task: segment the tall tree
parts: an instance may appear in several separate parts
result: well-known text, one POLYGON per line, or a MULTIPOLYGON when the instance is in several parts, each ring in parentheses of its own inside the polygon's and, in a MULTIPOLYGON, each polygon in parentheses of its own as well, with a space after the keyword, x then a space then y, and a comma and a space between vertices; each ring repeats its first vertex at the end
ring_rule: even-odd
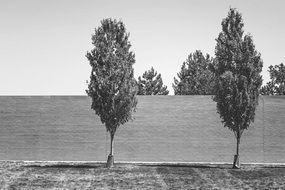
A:
POLYGON ((143 73, 142 77, 139 76, 138 81, 138 95, 168 95, 169 93, 168 89, 167 91, 167 86, 164 86, 163 83, 162 79, 161 74, 157 74, 157 70, 156 72, 152 66, 151 69, 143 73))
POLYGON ((111 139, 110 148, 110 153, 107 162, 107 167, 112 167, 114 162, 113 151, 113 144, 114 136, 118 127, 132 119, 132 114, 135 110, 137 103, 136 93, 137 93, 136 81, 134 77, 133 65, 135 62, 135 54, 130 50, 131 44, 128 39, 130 34, 126 32, 125 25, 120 21, 109 19, 105 19, 101 21, 101 26, 95 29, 95 33, 92 37, 92 43, 94 47, 86 56, 92 68, 90 79, 88 86, 87 94, 91 97, 92 101, 91 107, 100 118, 102 123, 106 125, 106 129, 110 134, 111 139))
POLYGON ((236 154, 234 158, 233 168, 240 168, 239 159, 239 150, 240 140, 244 130, 249 128, 251 123, 254 122, 256 107, 258 103, 259 90, 262 83, 262 78, 261 74, 263 63, 260 54, 256 51, 251 35, 244 35, 243 27, 244 25, 241 14, 235 9, 231 8, 226 18, 222 22, 222 30, 216 40, 217 43, 215 49, 216 60, 215 61, 215 73, 217 81, 216 86, 216 94, 213 100, 217 102, 217 111, 220 115, 224 127, 228 128, 234 132, 236 139, 236 154))
POLYGON ((190 53, 190 54, 186 60, 182 65, 181 70, 178 74, 177 73, 178 79, 177 80, 174 76, 174 82, 173 87, 175 96, 176 95, 211 95, 215 92, 213 90, 214 82, 214 74, 211 72, 210 67, 211 63, 212 65, 212 59, 209 54, 203 55, 203 54, 200 50, 196 50, 194 53, 190 53))
POLYGON ((269 66, 269 70, 270 76, 271 81, 266 84, 266 85, 262 87, 261 92, 261 94, 266 95, 285 95, 285 67, 283 63, 281 63, 281 64, 273 66, 269 66))

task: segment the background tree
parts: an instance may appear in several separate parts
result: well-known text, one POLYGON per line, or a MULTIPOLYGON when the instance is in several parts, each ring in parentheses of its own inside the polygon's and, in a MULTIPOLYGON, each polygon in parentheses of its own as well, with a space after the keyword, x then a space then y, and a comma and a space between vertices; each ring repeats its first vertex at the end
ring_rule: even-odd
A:
POLYGON ((243 27, 244 25, 241 14, 234 9, 230 9, 227 17, 222 22, 222 30, 216 40, 217 42, 215 50, 216 59, 215 62, 215 73, 217 80, 216 86, 217 90, 213 100, 217 102, 217 111, 220 115, 223 125, 233 131, 235 135, 237 143, 233 166, 235 168, 239 168, 239 151, 240 139, 245 129, 249 128, 251 123, 254 122, 256 107, 258 103, 259 90, 262 83, 262 77, 260 74, 262 70, 263 63, 259 53, 255 49, 251 35, 244 35, 243 27))
POLYGON ((115 133, 119 126, 132 119, 132 114, 135 110, 137 104, 136 93, 137 90, 132 67, 135 62, 135 55, 130 50, 131 45, 128 39, 130 34, 126 32, 125 25, 120 21, 109 19, 105 19, 101 21, 101 26, 95 29, 95 33, 92 37, 92 44, 95 46, 86 56, 92 68, 90 79, 88 86, 87 94, 91 97, 92 101, 91 107, 100 118, 102 123, 106 125, 106 129, 110 134, 111 139, 110 148, 110 152, 107 163, 107 167, 112 167, 114 162, 113 151, 113 142, 115 133))
POLYGON ((266 84, 266 85, 262 87, 261 92, 261 94, 266 95, 285 95, 285 67, 283 63, 281 63, 281 64, 273 66, 269 66, 269 70, 270 76, 271 81, 266 84))
POLYGON ((214 79, 214 75, 211 71, 210 68, 210 64, 211 66, 213 60, 210 56, 209 54, 203 55, 203 54, 200 50, 196 50, 195 52, 190 54, 186 60, 182 65, 181 70, 178 74, 177 73, 178 79, 177 80, 174 76, 174 82, 173 87, 175 96, 176 95, 209 95, 213 94, 214 79))
POLYGON ((275 93, 275 88, 274 84, 270 81, 271 82, 267 82, 266 85, 262 86, 260 92, 261 95, 274 95, 275 93))
POLYGON ((163 86, 163 82, 161 76, 161 74, 157 74, 157 70, 156 72, 152 66, 151 69, 143 73, 142 78, 139 75, 138 82, 138 95, 168 95, 169 93, 168 89, 167 91, 167 86, 163 86))

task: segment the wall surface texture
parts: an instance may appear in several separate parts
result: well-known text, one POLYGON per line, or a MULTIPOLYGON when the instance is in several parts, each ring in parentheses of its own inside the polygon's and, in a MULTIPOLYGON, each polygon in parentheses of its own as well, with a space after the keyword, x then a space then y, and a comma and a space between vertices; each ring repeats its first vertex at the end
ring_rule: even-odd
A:
MULTIPOLYGON (((137 110, 134 121, 128 123, 120 127, 115 136, 115 160, 120 161, 194 162, 231 162, 235 153, 235 141, 234 134, 228 129, 223 127, 218 114, 216 112, 216 104, 212 101, 211 96, 139 96, 137 110)), ((0 96, 0 160, 38 160, 105 161, 109 151, 109 136, 100 120, 90 108, 91 100, 85 96, 22 96, 0 96)), ((251 128, 244 132, 241 141, 241 162, 285 162, 285 97, 261 97, 256 113, 256 119, 251 128)))

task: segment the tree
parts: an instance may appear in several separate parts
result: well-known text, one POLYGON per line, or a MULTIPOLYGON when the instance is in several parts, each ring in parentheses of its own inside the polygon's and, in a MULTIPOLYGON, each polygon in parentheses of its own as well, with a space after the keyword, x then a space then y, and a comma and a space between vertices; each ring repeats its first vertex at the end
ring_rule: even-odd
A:
POLYGON ((269 70, 270 76, 271 81, 266 84, 266 85, 262 87, 261 92, 261 94, 266 95, 285 95, 285 67, 283 63, 281 63, 281 64, 273 66, 269 66, 269 70))
POLYGON ((236 154, 234 158, 233 168, 239 168, 239 150, 240 140, 244 130, 249 128, 251 123, 254 122, 256 107, 258 103, 259 90, 262 83, 262 78, 261 74, 263 63, 260 54, 256 51, 251 35, 244 35, 243 27, 244 25, 241 14, 236 10, 231 8, 226 18, 222 22, 222 30, 216 40, 217 43, 215 49, 216 58, 214 67, 216 78, 216 93, 213 99, 217 104, 217 110, 224 125, 226 127, 233 131, 236 138, 236 154))
POLYGON ((95 46, 86 56, 92 68, 90 79, 88 86, 87 94, 91 97, 92 101, 91 107, 100 118, 102 123, 106 125, 106 129, 110 134, 111 139, 110 148, 110 153, 107 162, 107 167, 112 167, 114 162, 113 151, 113 144, 114 136, 118 127, 132 119, 132 114, 135 110, 137 103, 136 93, 137 93, 136 81, 134 77, 133 65, 135 62, 135 55, 130 49, 131 45, 128 39, 130 34, 126 32, 125 25, 120 21, 109 19, 105 19, 101 21, 101 26, 95 29, 95 33, 92 37, 92 44, 95 46))
POLYGON ((181 70, 178 74, 177 73, 178 79, 177 80, 174 76, 174 82, 173 87, 175 96, 176 95, 209 95, 213 94, 214 78, 214 74, 211 72, 210 67, 211 63, 212 65, 212 59, 209 54, 203 55, 203 54, 200 50, 196 50, 194 53, 190 53, 190 54, 186 60, 182 65, 181 70))
POLYGON ((275 93, 275 85, 270 81, 271 82, 267 82, 267 83, 264 87, 263 85, 260 91, 260 94, 263 95, 274 95, 275 93))
POLYGON ((157 75, 157 70, 156 72, 152 66, 151 69, 143 73, 142 78, 139 75, 138 82, 138 95, 168 95, 169 91, 167 90, 167 86, 163 86, 163 82, 160 74, 157 75))

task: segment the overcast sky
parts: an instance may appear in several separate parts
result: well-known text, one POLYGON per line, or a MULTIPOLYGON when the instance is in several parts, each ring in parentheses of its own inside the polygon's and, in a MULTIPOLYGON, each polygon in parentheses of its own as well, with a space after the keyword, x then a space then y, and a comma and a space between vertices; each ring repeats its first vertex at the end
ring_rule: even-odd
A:
POLYGON ((263 70, 264 82, 269 81, 268 66, 279 64, 285 61, 285 1, 279 0, 270 1, 250 0, 229 1, 221 0, 143 0, 139 1, 133 0, 100 1, 90 0, 24 0, 0 0, 0 95, 85 95, 86 82, 89 78, 91 69, 85 56, 86 52, 92 49, 91 36, 94 32, 94 28, 100 26, 100 21, 104 18, 115 18, 123 21, 129 33, 133 51, 136 55, 136 62, 134 66, 136 78, 152 66, 160 73, 171 94, 173 94, 172 84, 174 78, 180 70, 182 64, 186 59, 188 55, 198 49, 213 56, 216 43, 215 40, 221 30, 221 20, 226 17, 230 7, 235 8, 242 14, 245 25, 244 30, 252 35, 256 48, 261 54, 264 64, 263 70))

